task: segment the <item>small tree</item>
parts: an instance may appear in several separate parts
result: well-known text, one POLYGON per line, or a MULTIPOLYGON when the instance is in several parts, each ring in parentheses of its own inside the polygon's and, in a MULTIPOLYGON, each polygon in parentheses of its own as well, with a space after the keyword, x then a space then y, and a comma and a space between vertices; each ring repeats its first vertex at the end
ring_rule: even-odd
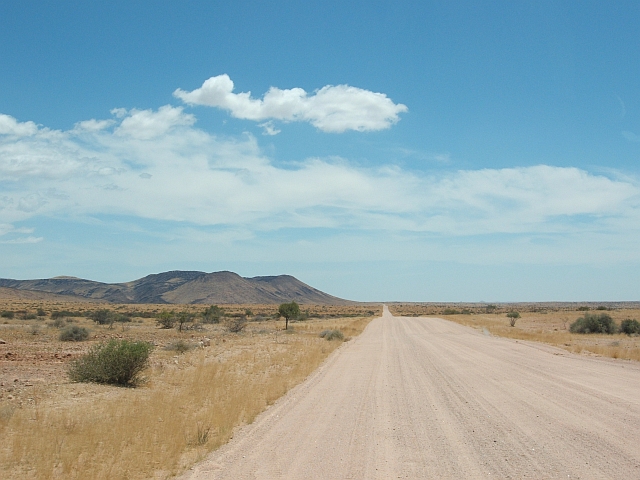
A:
POLYGON ((298 317, 300 313, 299 305, 294 301, 288 303, 284 303, 279 306, 278 312, 280 316, 285 318, 285 330, 287 330, 289 321, 298 317))
POLYGON ((177 313, 179 314, 175 317, 178 324, 178 328, 179 332, 181 332, 185 323, 189 323, 193 321, 194 315, 188 312, 184 311, 179 313, 177 313))
POLYGON ((509 320, 511 328, 512 327, 514 327, 516 322, 516 319, 520 318, 520 316, 519 312, 515 311, 507 313, 507 317, 511 320, 509 320))

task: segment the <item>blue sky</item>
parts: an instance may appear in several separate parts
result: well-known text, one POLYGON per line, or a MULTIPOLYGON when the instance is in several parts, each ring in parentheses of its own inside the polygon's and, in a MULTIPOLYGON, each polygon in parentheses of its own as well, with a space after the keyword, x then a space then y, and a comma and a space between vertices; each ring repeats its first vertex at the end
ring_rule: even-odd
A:
POLYGON ((226 2, 24 2, 0 3, 0 277, 27 279, 69 275, 109 282, 127 281, 164 270, 235 271, 243 276, 291 274, 336 296, 365 301, 465 301, 638 300, 640 277, 640 35, 640 5, 636 2, 226 2))

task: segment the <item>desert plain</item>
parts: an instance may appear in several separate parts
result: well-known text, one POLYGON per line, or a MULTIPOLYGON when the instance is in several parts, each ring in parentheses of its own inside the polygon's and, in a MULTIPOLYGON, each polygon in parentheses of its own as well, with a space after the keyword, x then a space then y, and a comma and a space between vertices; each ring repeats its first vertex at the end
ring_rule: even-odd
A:
MULTIPOLYGON (((221 305, 227 317, 217 324, 190 324, 183 330, 158 328, 155 316, 163 310, 201 312, 206 305, 121 305, 14 298, 0 301, 0 311, 15 313, 0 320, 0 325, 0 409, 0 478, 17 478, 337 478, 638 478, 640 469, 640 337, 621 334, 580 335, 568 332, 568 325, 585 313, 583 304, 526 304, 514 305, 390 303, 383 311, 382 305, 300 306, 306 320, 293 322, 285 332, 283 320, 274 318, 278 305, 221 305), (135 389, 73 382, 66 376, 70 364, 98 343, 112 338, 149 341, 154 347, 144 383, 135 389), (129 317, 131 322, 98 325, 85 315, 103 307, 129 317), (80 342, 59 341, 60 328, 76 325, 90 329, 90 339, 80 342), (249 321, 240 333, 229 332, 229 322, 243 316, 249 321), (346 340, 326 341, 319 332, 340 329, 346 340), (517 309, 521 315, 511 327, 506 314, 517 309)), ((590 311, 605 310, 618 324, 625 318, 640 318, 638 304, 592 305, 590 311)))

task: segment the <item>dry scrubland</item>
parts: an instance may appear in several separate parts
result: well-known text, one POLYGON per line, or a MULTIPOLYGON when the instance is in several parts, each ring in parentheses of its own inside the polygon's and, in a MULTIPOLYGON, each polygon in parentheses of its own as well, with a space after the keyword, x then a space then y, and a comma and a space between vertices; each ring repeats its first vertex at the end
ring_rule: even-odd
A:
POLYGON ((380 306, 301 306, 301 311, 309 316, 308 320, 292 323, 288 332, 283 331, 284 321, 273 320, 277 305, 221 305, 228 315, 242 315, 251 310, 247 326, 241 334, 228 333, 224 323, 204 325, 202 330, 159 329, 152 315, 163 310, 201 312, 206 306, 152 305, 112 305, 80 303, 48 303, 28 301, 2 301, 0 311, 16 311, 15 319, 0 318, 0 338, 7 344, 0 344, 0 465, 0 478, 107 478, 112 479, 167 478, 186 468, 229 439, 235 426, 252 421, 256 415, 311 373, 341 342, 324 340, 317 334, 326 329, 340 329, 347 339, 360 333, 372 318, 381 314, 380 306), (69 382, 66 373, 70 362, 99 341, 111 338, 149 341, 155 344, 150 367, 145 373, 147 380, 139 389, 69 382), (58 339, 60 331, 51 318, 51 312, 65 310, 80 314, 105 307, 118 312, 131 314, 132 322, 100 327, 81 315, 64 317, 63 324, 79 325, 91 329, 90 339, 83 342, 63 342, 58 339), (179 340, 193 348, 181 354, 171 349, 179 340), (24 320, 18 317, 32 317, 40 307, 47 316, 24 320), (197 342, 206 337, 212 340, 209 347, 197 347, 197 342))
POLYGON ((617 324, 626 319, 635 319, 640 321, 640 307, 636 304, 606 306, 607 311, 597 310, 598 305, 591 305, 589 311, 578 310, 582 305, 570 304, 527 304, 497 305, 495 310, 484 305, 391 304, 388 308, 396 316, 436 316, 478 329, 487 331, 494 335, 522 340, 542 342, 559 347, 574 353, 597 355, 630 360, 640 361, 640 337, 621 334, 578 334, 569 332, 569 325, 586 313, 605 313, 611 316, 617 324), (511 327, 506 314, 512 311, 518 311, 522 317, 516 320, 515 326, 511 327), (453 310, 466 313, 449 314, 453 310))

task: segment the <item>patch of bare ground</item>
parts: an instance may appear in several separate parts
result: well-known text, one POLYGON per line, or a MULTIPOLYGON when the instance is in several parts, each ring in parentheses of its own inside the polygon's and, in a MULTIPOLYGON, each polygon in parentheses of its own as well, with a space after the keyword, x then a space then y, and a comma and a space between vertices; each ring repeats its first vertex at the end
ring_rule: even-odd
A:
POLYGON ((597 310, 598 306, 592 305, 587 311, 585 306, 570 304, 528 304, 490 305, 466 304, 462 305, 414 304, 405 303, 389 305, 390 311, 396 316, 436 316, 484 331, 493 335, 522 340, 540 342, 559 347, 571 352, 629 360, 640 361, 640 336, 620 334, 579 334, 570 332, 569 328, 572 323, 587 312, 609 314, 618 325, 625 319, 640 319, 640 309, 635 304, 629 305, 636 308, 627 308, 623 305, 609 306, 607 310, 597 310), (512 328, 506 313, 517 310, 521 316, 512 328), (451 314, 452 309, 457 313, 451 314))
POLYGON ((278 305, 221 305, 228 318, 247 317, 247 327, 239 334, 229 333, 225 319, 219 324, 189 324, 186 331, 158 328, 154 315, 164 310, 202 312, 204 305, 117 305, 11 300, 0 303, 0 312, 13 312, 13 318, 0 318, 0 364, 0 478, 14 479, 87 478, 166 478, 178 473, 227 441, 236 426, 252 422, 253 418, 316 369, 341 342, 328 342, 317 335, 325 329, 340 329, 347 338, 359 334, 373 317, 381 313, 380 306, 357 305, 340 307, 302 305, 301 309, 307 320, 291 323, 289 331, 283 331, 284 322, 274 319, 278 305), (98 342, 113 338, 150 341, 155 345, 144 385, 136 389, 69 382, 67 375, 69 364, 98 342), (103 307, 130 316, 131 322, 101 326, 93 323, 86 315, 103 307), (60 326, 77 325, 90 329, 90 340, 82 342, 59 341, 60 326), (174 347, 177 343, 189 347, 184 354, 174 347), (210 347, 200 344, 205 339, 210 339, 210 347))

